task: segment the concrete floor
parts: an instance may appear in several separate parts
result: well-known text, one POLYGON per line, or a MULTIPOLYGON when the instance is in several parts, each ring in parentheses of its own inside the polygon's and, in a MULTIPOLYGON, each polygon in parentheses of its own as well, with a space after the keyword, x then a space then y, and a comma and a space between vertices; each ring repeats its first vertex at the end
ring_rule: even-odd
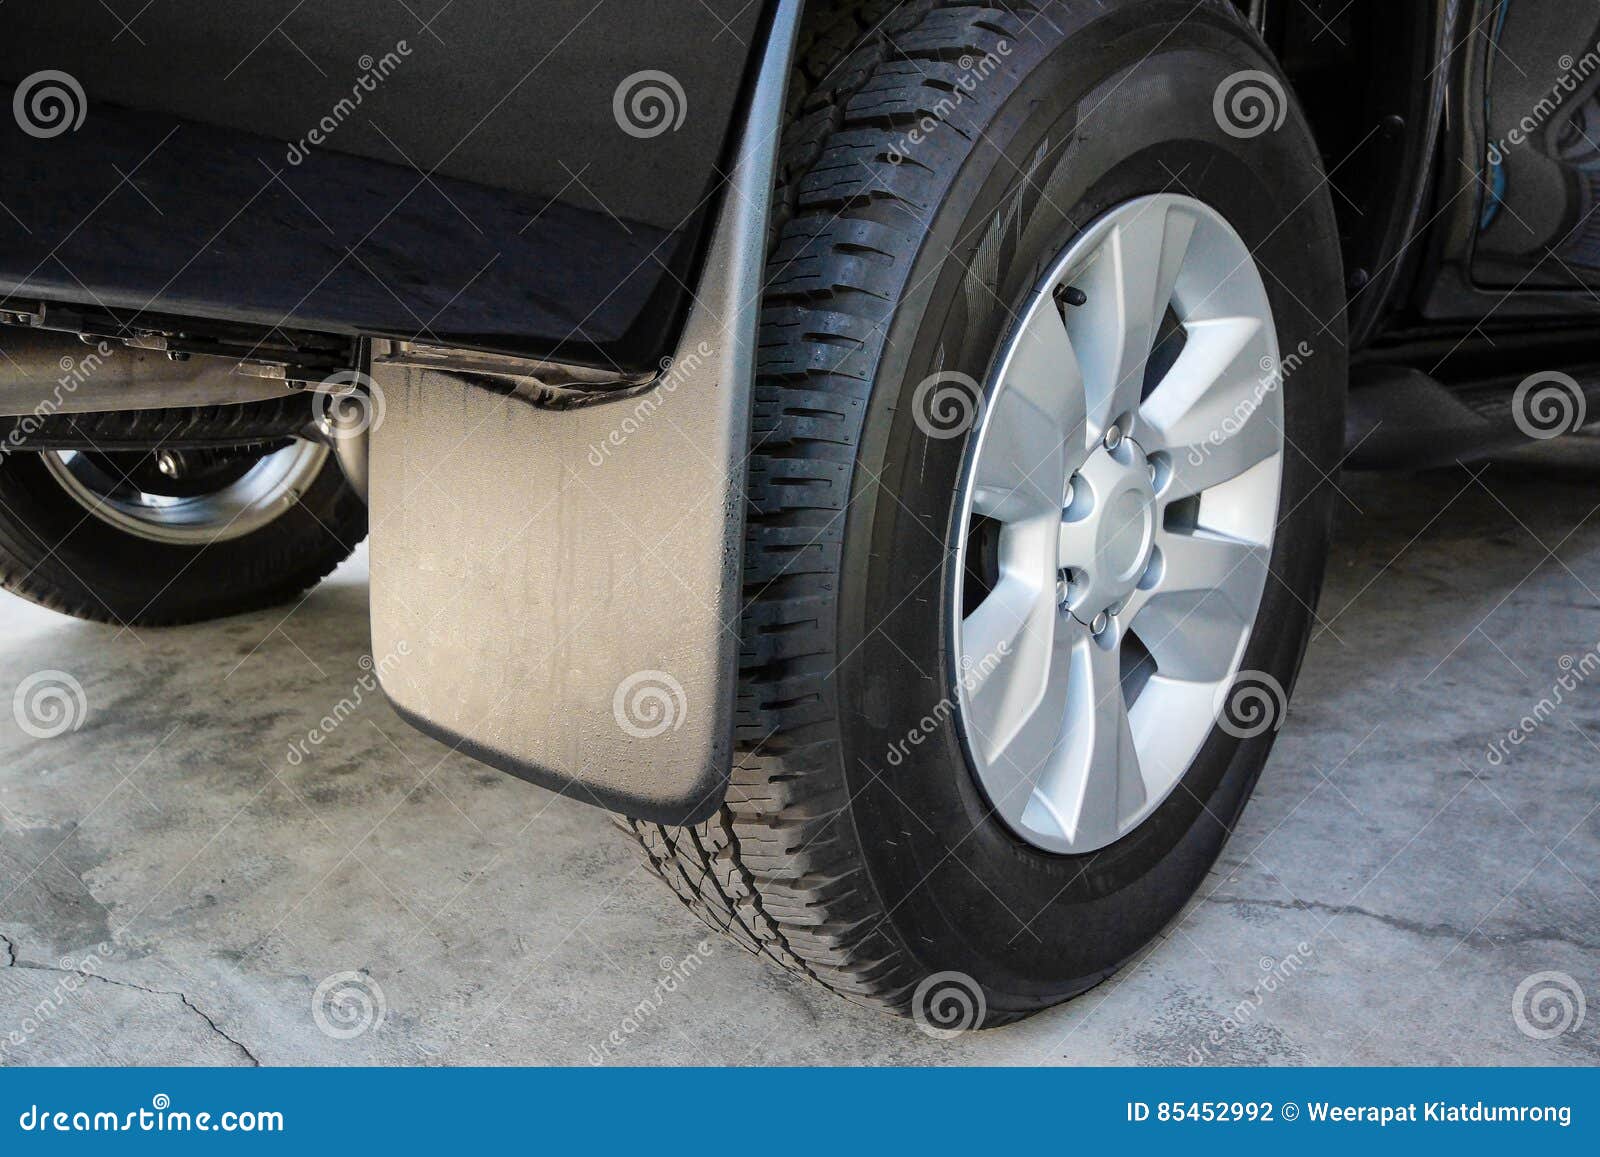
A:
POLYGON ((79 731, 37 740, 0 716, 0 1063, 223 1064, 589 1063, 616 1029, 611 1063, 1250 1063, 1600 1063, 1600 1007, 1575 1031, 1542 1041, 1518 1031, 1512 994, 1530 974, 1559 970, 1600 999, 1600 687, 1584 685, 1498 767, 1485 750, 1549 694, 1565 667, 1600 644, 1600 453, 1581 445, 1547 448, 1535 464, 1450 469, 1418 478, 1345 477, 1341 535, 1299 695, 1259 791, 1202 898, 1146 955, 1081 1000, 1011 1028, 944 1041, 827 995, 712 938, 655 883, 600 814, 480 766, 415 733, 372 697, 296 764, 287 753, 366 673, 364 556, 295 609, 181 630, 125 632, 68 621, 7 598, 0 606, 0 701, 31 672, 64 670, 83 686, 88 715, 79 731))

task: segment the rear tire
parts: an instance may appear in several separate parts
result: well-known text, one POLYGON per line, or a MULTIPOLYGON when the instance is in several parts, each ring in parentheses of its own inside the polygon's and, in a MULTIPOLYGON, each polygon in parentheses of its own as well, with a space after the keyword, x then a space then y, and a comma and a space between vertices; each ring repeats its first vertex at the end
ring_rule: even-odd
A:
POLYGON ((1222 848, 1264 765, 1277 729, 1214 729, 1172 795, 1131 833, 1087 855, 1056 855, 1023 841, 991 808, 967 758, 953 703, 958 677, 949 635, 960 484, 971 437, 930 437, 915 413, 919 383, 953 372, 985 384, 1014 315, 1047 268, 1090 223, 1114 206, 1154 193, 1179 192, 1216 208, 1248 245, 1263 273, 1282 352, 1301 351, 1283 390, 1285 443, 1271 576, 1241 666, 1292 689, 1311 628, 1330 534, 1329 473, 1342 447, 1345 362, 1339 244, 1317 150, 1297 107, 1278 129, 1245 137, 1220 125, 1216 93, 1242 71, 1268 75, 1287 93, 1272 59, 1229 3, 1119 0, 1073 7, 871 2, 829 4, 808 15, 779 176, 782 231, 769 263, 750 475, 737 759, 726 805, 706 824, 680 830, 627 820, 655 871, 701 919, 752 950, 843 995, 941 1027, 1001 1024, 1075 996, 1110 974, 1179 914, 1222 848))
MULTIPOLYGON (((367 533, 367 506, 349 486, 335 457, 318 449, 309 469, 285 481, 285 489, 272 497, 269 509, 236 511, 210 532, 180 535, 181 541, 161 541, 159 525, 142 534, 128 526, 138 520, 114 516, 109 505, 97 508, 92 495, 64 483, 62 459, 50 451, 16 451, 0 456, 0 586, 33 602, 74 617, 126 626, 156 626, 189 623, 257 610, 291 600, 320 581, 351 554, 367 533)), ((134 473, 138 452, 109 455, 104 478, 134 473)), ((137 468, 149 473, 147 460, 137 468)))

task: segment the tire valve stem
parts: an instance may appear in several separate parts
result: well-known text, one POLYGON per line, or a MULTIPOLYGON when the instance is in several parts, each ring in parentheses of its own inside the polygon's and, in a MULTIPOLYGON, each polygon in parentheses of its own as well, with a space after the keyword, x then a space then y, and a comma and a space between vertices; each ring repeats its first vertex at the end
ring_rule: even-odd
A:
POLYGON ((1052 292, 1052 297, 1064 316, 1068 307, 1078 308, 1086 304, 1088 299, 1086 294, 1075 286, 1057 286, 1052 292))

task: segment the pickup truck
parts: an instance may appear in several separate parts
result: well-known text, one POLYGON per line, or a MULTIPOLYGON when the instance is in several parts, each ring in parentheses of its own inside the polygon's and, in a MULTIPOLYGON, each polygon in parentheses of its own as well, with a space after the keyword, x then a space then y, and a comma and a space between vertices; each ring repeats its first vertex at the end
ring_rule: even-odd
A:
POLYGON ((407 721, 484 763, 609 810, 687 907, 744 946, 839 993, 942 1028, 1005 1023, 1085 992, 1149 944, 1202 887, 1268 760, 1313 629, 1341 468, 1422 468, 1576 430, 1600 387, 1594 325, 1600 310, 1600 10, 1577 0, 654 0, 347 0, 52 4, 6 5, 0 67, 13 115, 0 119, 0 583, 59 612, 115 624, 182 624, 295 601, 370 536, 372 651, 385 694, 407 721))

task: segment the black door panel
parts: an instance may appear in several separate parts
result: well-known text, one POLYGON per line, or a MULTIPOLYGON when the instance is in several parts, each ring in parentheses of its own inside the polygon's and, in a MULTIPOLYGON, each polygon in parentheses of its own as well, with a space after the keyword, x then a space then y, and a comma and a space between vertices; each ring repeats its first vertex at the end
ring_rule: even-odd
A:
POLYGON ((1487 41, 1484 110, 1488 148, 1483 177, 1482 208, 1473 265, 1474 280, 1485 286, 1525 289, 1579 289, 1600 284, 1600 72, 1600 5, 1590 0, 1492 0, 1481 12, 1487 41))

